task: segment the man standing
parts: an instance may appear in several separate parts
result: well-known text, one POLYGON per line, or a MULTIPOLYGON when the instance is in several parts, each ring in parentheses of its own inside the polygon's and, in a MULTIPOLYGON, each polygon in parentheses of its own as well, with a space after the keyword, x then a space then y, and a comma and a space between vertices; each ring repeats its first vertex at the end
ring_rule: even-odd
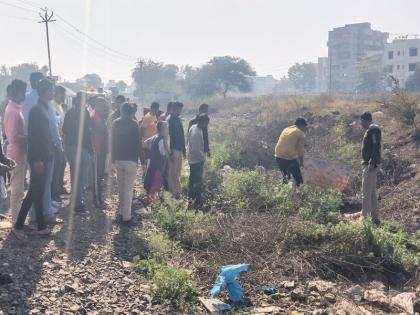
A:
POLYGON ((141 129, 142 139, 143 143, 148 139, 157 134, 157 124, 159 112, 159 107, 160 107, 159 103, 155 102, 154 101, 151 105, 150 110, 144 117, 141 124, 141 129))
POLYGON ((362 213, 364 217, 368 217, 370 213, 372 218, 372 222, 377 225, 380 225, 380 221, 378 207, 377 186, 377 178, 379 167, 381 160, 381 128, 372 122, 372 115, 370 112, 366 112, 361 115, 361 125, 366 131, 363 138, 362 147, 362 165, 363 169, 362 186, 363 199, 362 208, 362 213))
POLYGON ((23 115, 21 103, 24 101, 27 86, 26 82, 19 80, 13 80, 11 84, 11 99, 8 104, 5 111, 4 122, 5 132, 8 140, 7 153, 8 158, 14 160, 16 164, 11 174, 10 184, 11 188, 10 205, 13 225, 16 222, 17 216, 21 206, 24 193, 24 187, 26 171, 27 139, 25 132, 25 123, 23 115))
POLYGON ((159 121, 167 121, 169 118, 172 112, 172 110, 174 102, 168 102, 166 112, 162 113, 159 117, 159 121))
POLYGON ((23 113, 25 124, 26 124, 25 129, 26 135, 27 133, 28 127, 27 127, 29 116, 30 111, 33 107, 37 105, 39 96, 38 95, 37 86, 38 82, 44 79, 44 75, 40 72, 32 72, 29 79, 31 87, 31 91, 26 95, 25 100, 23 106, 23 113))
POLYGON ((188 137, 188 162, 190 167, 189 186, 189 198, 193 200, 195 208, 201 208, 203 204, 202 190, 203 188, 204 164, 206 159, 207 154, 205 151, 204 130, 207 130, 209 122, 209 118, 207 114, 202 114, 198 116, 197 123, 193 125, 189 130, 188 137))
POLYGON ((133 109, 128 102, 121 107, 121 117, 114 121, 111 133, 112 141, 111 156, 111 160, 116 169, 117 173, 119 200, 119 209, 122 216, 122 225, 129 225, 133 224, 131 214, 134 185, 137 173, 137 169, 140 150, 140 139, 138 123, 133 118, 133 109))
MULTIPOLYGON (((51 189, 53 201, 57 202, 61 202, 61 194, 65 193, 64 182, 64 175, 66 163, 65 157, 62 146, 61 139, 60 140, 60 149, 56 150, 54 157, 54 164, 53 177, 51 189)), ((64 119, 64 113, 63 105, 65 101, 66 91, 64 87, 60 86, 56 86, 54 99, 52 102, 52 106, 55 111, 57 121, 56 123, 58 127, 59 132, 61 131, 64 119)), ((60 133, 60 139, 63 134, 60 133)))
POLYGON ((35 209, 36 219, 38 226, 37 234, 42 235, 50 234, 50 229, 47 228, 44 220, 43 207, 43 197, 46 186, 46 166, 53 158, 55 149, 49 124, 48 111, 48 103, 52 100, 54 91, 54 85, 50 80, 44 79, 37 84, 39 96, 39 100, 37 105, 31 109, 29 116, 28 127, 28 160, 30 168, 30 182, 29 189, 23 202, 16 222, 12 231, 22 241, 25 237, 23 230, 24 223, 30 208, 34 203, 35 209))
POLYGON ((70 168, 71 183, 72 191, 72 199, 71 204, 77 213, 83 214, 87 213, 84 197, 84 190, 87 186, 90 157, 93 151, 91 141, 92 123, 88 112, 84 105, 85 96, 79 92, 77 96, 73 100, 73 106, 65 115, 63 126, 63 132, 65 152, 70 168))
MULTIPOLYGON (((203 114, 208 115, 209 105, 205 104, 201 104, 199 107, 199 111, 198 115, 194 118, 190 120, 188 128, 188 131, 194 125, 198 123, 198 117, 203 114)), ((210 150, 208 134, 208 129, 206 128, 207 129, 203 129, 204 147, 205 152, 207 156, 210 156, 210 150)))
POLYGON ((109 129, 111 128, 113 123, 116 119, 120 118, 121 114, 121 106, 125 103, 126 99, 123 95, 117 95, 113 104, 112 112, 109 116, 107 123, 109 129))
POLYGON ((304 132, 307 127, 307 121, 303 118, 297 118, 294 125, 284 129, 280 136, 275 149, 275 157, 279 168, 283 175, 283 182, 287 183, 290 179, 292 175, 296 185, 298 187, 303 184, 303 180, 300 168, 304 166, 304 142, 305 136, 304 132))
POLYGON ((170 150, 168 177, 169 190, 175 198, 179 198, 182 190, 180 181, 182 166, 183 159, 186 155, 185 138, 182 122, 179 116, 181 114, 183 107, 183 103, 179 102, 175 102, 173 106, 173 110, 168 122, 169 126, 170 150))

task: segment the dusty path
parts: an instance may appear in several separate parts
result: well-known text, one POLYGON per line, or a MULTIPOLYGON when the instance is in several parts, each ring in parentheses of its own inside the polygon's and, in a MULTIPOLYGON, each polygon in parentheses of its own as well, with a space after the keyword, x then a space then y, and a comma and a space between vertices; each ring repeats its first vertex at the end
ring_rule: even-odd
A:
POLYGON ((109 210, 100 210, 89 207, 90 215, 86 217, 69 215, 69 210, 65 208, 60 211, 59 216, 64 219, 64 224, 55 226, 52 234, 49 238, 32 237, 22 244, 6 229, 0 230, 0 274, 9 274, 14 282, 7 284, 0 284, 0 314, 149 314, 158 314, 150 302, 150 297, 131 269, 128 263, 135 255, 141 252, 144 244, 141 234, 144 229, 141 222, 138 227, 121 228, 116 221, 116 198, 113 194, 109 199, 110 205, 109 210))

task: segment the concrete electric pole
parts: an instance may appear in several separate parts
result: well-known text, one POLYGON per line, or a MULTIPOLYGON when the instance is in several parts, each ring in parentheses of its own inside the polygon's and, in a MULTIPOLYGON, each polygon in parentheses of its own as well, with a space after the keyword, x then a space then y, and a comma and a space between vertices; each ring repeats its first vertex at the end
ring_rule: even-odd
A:
POLYGON ((48 9, 46 6, 44 9, 40 9, 43 11, 43 15, 42 13, 39 13, 40 18, 41 16, 41 21, 37 22, 40 23, 45 23, 46 28, 47 46, 48 52, 49 72, 49 76, 52 77, 51 60, 50 49, 49 36, 49 32, 48 23, 56 21, 57 20, 52 20, 53 14, 53 12, 52 11, 49 15, 48 13, 48 9))

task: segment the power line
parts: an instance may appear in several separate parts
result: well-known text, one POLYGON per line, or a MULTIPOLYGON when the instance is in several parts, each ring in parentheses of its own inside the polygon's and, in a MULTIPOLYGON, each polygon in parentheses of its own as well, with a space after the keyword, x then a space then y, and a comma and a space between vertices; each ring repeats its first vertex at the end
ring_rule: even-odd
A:
POLYGON ((8 15, 3 15, 3 17, 7 18, 11 18, 16 19, 29 21, 33 22, 37 22, 37 20, 35 19, 23 17, 17 16, 15 16, 7 14, 8 15))
POLYGON ((27 8, 23 7, 17 5, 2 1, 0 1, 0 4, 6 5, 12 7, 16 8, 29 12, 34 13, 38 13, 38 12, 32 9, 27 8))
POLYGON ((49 32, 48 23, 50 23, 55 21, 57 21, 52 19, 52 18, 54 14, 52 11, 49 15, 47 7, 43 8, 45 9, 41 9, 44 13, 44 15, 43 16, 40 12, 39 15, 41 17, 41 21, 37 22, 40 23, 45 23, 46 30, 47 46, 48 52, 49 72, 50 76, 52 77, 51 58, 50 51, 49 32))

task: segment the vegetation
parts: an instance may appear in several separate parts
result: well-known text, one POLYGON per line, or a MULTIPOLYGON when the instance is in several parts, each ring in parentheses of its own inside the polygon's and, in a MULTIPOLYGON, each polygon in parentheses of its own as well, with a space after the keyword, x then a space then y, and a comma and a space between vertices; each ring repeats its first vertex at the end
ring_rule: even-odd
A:
POLYGON ((303 92, 309 92, 316 88, 316 69, 314 63, 303 63, 301 64, 297 63, 291 67, 288 71, 288 76, 290 80, 293 84, 296 89, 303 92))

